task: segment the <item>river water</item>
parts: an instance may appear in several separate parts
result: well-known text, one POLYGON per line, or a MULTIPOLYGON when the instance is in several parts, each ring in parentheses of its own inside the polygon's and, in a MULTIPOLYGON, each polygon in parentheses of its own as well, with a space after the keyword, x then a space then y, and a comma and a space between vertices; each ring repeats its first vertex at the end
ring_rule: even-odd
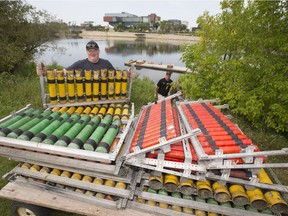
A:
MULTIPOLYGON (((116 69, 124 70, 129 68, 123 64, 131 60, 143 60, 160 64, 172 64, 176 66, 186 66, 180 59, 181 57, 180 48, 181 42, 156 42, 144 40, 109 38, 95 38, 94 40, 98 43, 100 50, 100 57, 109 60, 116 69)), ((86 58, 87 56, 85 48, 86 43, 92 39, 62 39, 55 42, 57 49, 49 49, 35 59, 38 61, 42 61, 46 64, 56 63, 65 67, 69 66, 77 60, 86 58)), ((136 68, 135 72, 138 73, 140 78, 147 76, 156 83, 157 81, 165 76, 165 72, 156 70, 145 69, 137 70, 136 68)), ((176 73, 173 73, 171 79, 175 81, 180 74, 176 73)))

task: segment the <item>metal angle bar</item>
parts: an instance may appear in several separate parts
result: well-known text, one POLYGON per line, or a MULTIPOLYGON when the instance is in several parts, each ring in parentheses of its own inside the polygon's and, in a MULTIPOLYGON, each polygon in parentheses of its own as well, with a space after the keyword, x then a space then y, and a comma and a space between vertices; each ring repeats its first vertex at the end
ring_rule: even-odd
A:
MULTIPOLYGON (((185 159, 185 163, 192 163, 192 156, 189 144, 187 139, 183 139, 182 142, 184 151, 185 159)), ((181 135, 185 134, 185 130, 183 126, 182 119, 178 112, 177 113, 178 118, 178 122, 180 129, 181 135)))
POLYGON ((128 201, 128 207, 129 207, 136 210, 140 210, 145 212, 156 213, 160 215, 164 215, 169 216, 173 215, 178 216, 197 216, 194 214, 187 214, 182 212, 178 212, 173 210, 161 208, 160 207, 152 206, 145 204, 140 203, 133 201, 128 201))
POLYGON ((225 104, 221 105, 214 105, 215 108, 220 109, 228 109, 229 107, 229 105, 228 104, 225 104))
POLYGON ((65 177, 53 175, 54 174, 50 174, 39 172, 32 171, 25 169, 21 168, 17 168, 12 171, 23 176, 42 180, 59 184, 66 186, 70 186, 72 187, 79 188, 91 191, 99 192, 112 195, 128 198, 130 194, 130 191, 125 189, 121 189, 103 185, 93 184, 95 183, 86 182, 65 177))
MULTIPOLYGON (((129 102, 131 98, 132 87, 133 79, 133 77, 132 79, 129 75, 129 83, 128 98, 127 98, 129 102)), ((130 72, 132 71, 133 75, 134 73, 134 67, 133 66, 131 67, 130 68, 131 71, 130 72)))
POLYGON ((283 148, 280 150, 265 151, 255 152, 239 153, 229 154, 213 155, 209 155, 208 158, 200 158, 200 160, 211 160, 220 159, 237 158, 243 158, 251 156, 273 156, 288 155, 288 148, 283 148))
POLYGON ((40 75, 39 78, 40 84, 41 96, 42 102, 42 106, 45 108, 47 108, 47 100, 46 102, 47 97, 45 93, 45 77, 42 75, 40 75))
POLYGON ((0 118, 0 123, 1 123, 13 117, 17 114, 21 114, 22 113, 31 107, 33 106, 30 104, 27 105, 21 109, 15 112, 13 112, 9 115, 1 119, 0 118))
MULTIPOLYGON (((180 176, 184 176, 183 172, 180 172, 168 169, 163 168, 159 169, 158 168, 153 166, 140 163, 136 160, 133 158, 125 161, 125 163, 145 169, 147 169, 155 171, 159 171, 165 173, 176 175, 182 177, 180 176)), ((199 177, 201 176, 192 175, 192 174, 188 176, 185 176, 186 177, 196 180, 204 180, 206 179, 199 177)))
MULTIPOLYGON (((165 161, 165 160, 161 162, 163 165, 163 167, 174 168, 181 169, 185 169, 185 168, 190 170, 191 171, 195 171, 204 172, 206 171, 205 166, 186 163, 170 161, 165 161)), ((148 158, 142 159, 133 158, 133 160, 138 161, 138 163, 141 163, 149 165, 153 165, 157 166, 158 162, 159 163, 157 159, 152 159, 148 158)))
POLYGON ((179 91, 174 94, 168 96, 162 99, 157 100, 157 103, 167 100, 170 100, 183 94, 181 93, 183 92, 179 91))
POLYGON ((222 180, 226 182, 236 183, 239 184, 253 186, 266 189, 279 191, 281 192, 288 193, 288 186, 281 185, 269 184, 261 183, 257 182, 253 182, 237 178, 230 177, 227 179, 222 179, 221 176, 216 175, 210 172, 209 171, 206 175, 207 178, 218 181, 219 179, 220 181, 222 180))
POLYGON ((115 166, 113 165, 108 165, 95 162, 87 161, 81 161, 77 159, 73 159, 59 156, 55 155, 50 155, 37 152, 28 151, 10 148, 5 147, 1 147, 0 150, 0 155, 6 157, 8 157, 14 160, 21 161, 38 164, 43 164, 57 165, 61 167, 66 167, 68 166, 72 168, 87 170, 92 171, 109 173, 113 173, 114 171, 115 166))
POLYGON ((120 202, 120 200, 116 201, 117 202, 114 201, 98 198, 94 196, 90 196, 69 190, 63 189, 62 188, 49 185, 38 182, 36 182, 33 180, 26 179, 22 178, 18 178, 13 181, 13 182, 24 186, 25 187, 30 187, 36 189, 49 191, 49 193, 53 193, 57 196, 61 196, 65 195, 74 200, 79 201, 85 202, 91 204, 104 206, 108 208, 115 209, 117 209, 118 202, 120 202))
POLYGON ((124 99, 120 100, 107 100, 99 101, 83 102, 79 102, 69 103, 69 102, 62 104, 57 104, 53 105, 49 103, 47 103, 47 107, 52 107, 50 108, 59 107, 64 107, 69 106, 67 107, 74 106, 85 106, 98 104, 111 103, 118 103, 129 102, 129 99, 124 99))
MULTIPOLYGON (((48 167, 54 169, 54 168, 56 169, 68 171, 72 173, 78 173, 83 175, 87 175, 89 176, 102 178, 106 179, 110 179, 115 181, 119 181, 127 183, 131 183, 131 174, 129 173, 123 177, 119 175, 120 176, 115 175, 111 172, 104 173, 99 171, 100 172, 93 171, 90 171, 84 170, 80 168, 74 168, 68 167, 61 165, 61 166, 53 164, 43 163, 42 161, 40 162, 31 163, 31 164, 35 164, 44 167, 48 167)), ((17 166, 10 172, 17 172, 13 170, 15 169, 21 169, 17 166)), ((20 161, 23 162, 27 162, 25 161, 20 161)))
POLYGON ((111 162, 110 155, 110 154, 88 151, 77 149, 70 148, 59 146, 49 145, 47 144, 28 141, 21 140, 5 137, 0 137, 0 145, 8 146, 10 147, 24 149, 35 151, 42 151, 42 152, 71 157, 73 157, 88 160, 106 162, 111 162))
POLYGON ((288 168, 288 163, 274 163, 270 164, 264 163, 266 164, 243 164, 227 165, 223 164, 219 165, 213 164, 208 164, 207 166, 207 170, 212 169, 231 169, 250 169, 257 168, 255 169, 264 168, 269 168, 267 167, 274 168, 288 168))
MULTIPOLYGON (((208 157, 208 156, 204 151, 201 145, 196 137, 195 136, 190 138, 194 149, 196 153, 198 158, 204 158, 204 159, 208 157)), ((182 107, 181 107, 179 102, 177 102, 176 105, 178 111, 180 115, 185 127, 188 132, 192 131, 193 129, 188 121, 186 116, 183 111, 182 107)))
POLYGON ((183 105, 188 104, 192 104, 207 103, 219 103, 220 101, 220 99, 218 98, 214 98, 216 99, 210 99, 206 100, 200 99, 196 101, 190 101, 192 100, 188 101, 180 101, 175 104, 178 104, 180 105, 185 104, 183 105))
POLYGON ((121 148, 125 138, 129 131, 134 117, 134 103, 132 103, 131 111, 131 115, 130 115, 128 123, 126 125, 124 130, 116 147, 114 152, 112 153, 113 159, 114 161, 118 154, 119 150, 120 152, 120 148, 121 148))
POLYGON ((156 145, 146 148, 136 152, 131 153, 127 155, 126 154, 126 159, 128 159, 132 157, 134 157, 138 155, 144 154, 148 152, 150 152, 165 146, 168 145, 169 145, 182 140, 183 139, 188 138, 192 136, 196 136, 198 134, 202 132, 198 129, 195 129, 190 132, 184 135, 171 139, 156 145))
POLYGON ((249 214, 249 216, 263 216, 263 214, 239 209, 221 206, 218 206, 214 204, 199 202, 191 200, 188 200, 177 198, 171 196, 170 195, 168 199, 167 196, 163 195, 155 194, 147 192, 141 192, 136 195, 141 198, 158 202, 162 202, 167 203, 171 205, 176 205, 185 207, 190 208, 202 210, 209 212, 212 212, 220 214, 235 216, 241 216, 249 214))

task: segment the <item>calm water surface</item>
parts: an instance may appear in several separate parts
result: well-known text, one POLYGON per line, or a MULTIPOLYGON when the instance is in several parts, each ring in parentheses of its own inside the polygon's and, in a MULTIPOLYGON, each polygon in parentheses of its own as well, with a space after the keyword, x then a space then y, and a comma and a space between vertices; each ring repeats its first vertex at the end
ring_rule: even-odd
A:
MULTIPOLYGON (((100 48, 100 57, 109 60, 115 68, 122 70, 129 68, 123 64, 131 60, 143 60, 160 64, 171 64, 179 66, 185 66, 180 59, 181 55, 180 51, 180 44, 164 42, 152 42, 144 40, 128 40, 108 38, 97 38, 93 40, 96 40, 100 48)), ((90 39, 63 39, 55 42, 59 49, 53 50, 48 50, 41 56, 37 57, 37 61, 42 61, 46 64, 51 64, 55 62, 65 67, 69 66, 76 61, 87 57, 85 46, 90 39)), ((164 77, 165 73, 164 71, 160 71, 147 69, 135 70, 135 72, 139 74, 140 77, 146 76, 155 82, 164 77)), ((180 74, 173 73, 171 79, 175 81, 180 74)))

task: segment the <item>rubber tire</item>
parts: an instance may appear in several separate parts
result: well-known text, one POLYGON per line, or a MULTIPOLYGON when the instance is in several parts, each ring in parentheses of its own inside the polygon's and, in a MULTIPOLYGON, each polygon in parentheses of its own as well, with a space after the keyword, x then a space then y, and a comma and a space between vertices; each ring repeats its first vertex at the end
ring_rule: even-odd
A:
MULTIPOLYGON (((12 204, 12 216, 20 216, 18 213, 18 209, 20 208, 24 208, 28 210, 29 211, 34 212, 32 213, 36 216, 50 216, 50 209, 48 208, 43 207, 30 204, 19 202, 14 201, 12 204)), ((28 213, 30 212, 26 213, 28 214, 21 215, 22 216, 26 215, 28 216, 33 215, 28 213)))

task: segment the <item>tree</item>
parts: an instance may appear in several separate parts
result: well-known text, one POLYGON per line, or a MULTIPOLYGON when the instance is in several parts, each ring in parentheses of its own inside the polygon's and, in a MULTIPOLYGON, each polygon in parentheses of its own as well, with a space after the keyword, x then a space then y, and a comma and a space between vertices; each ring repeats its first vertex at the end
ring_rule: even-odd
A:
POLYGON ((125 24, 121 23, 119 23, 114 26, 114 30, 117 32, 123 32, 127 29, 126 28, 125 24))
POLYGON ((51 16, 44 11, 38 11, 30 5, 26 4, 21 1, 15 1, 5 0, 0 2, 0 12, 1 16, 0 23, 0 49, 2 53, 0 56, 0 72, 16 72, 19 66, 32 60, 34 54, 41 51, 39 48, 45 43, 54 39, 61 30, 65 30, 67 25, 62 23, 51 16))
POLYGON ((197 21, 199 26, 200 42, 194 45, 187 45, 182 47, 183 54, 182 59, 195 74, 182 76, 179 82, 187 95, 196 99, 200 97, 211 98, 220 97, 222 101, 229 104, 233 112, 243 115, 256 126, 264 124, 279 131, 288 131, 288 69, 287 64, 288 54, 288 40, 287 15, 288 7, 286 1, 249 1, 244 3, 244 1, 232 1, 226 0, 221 3, 222 9, 222 13, 215 16, 210 16, 206 11, 197 21))

